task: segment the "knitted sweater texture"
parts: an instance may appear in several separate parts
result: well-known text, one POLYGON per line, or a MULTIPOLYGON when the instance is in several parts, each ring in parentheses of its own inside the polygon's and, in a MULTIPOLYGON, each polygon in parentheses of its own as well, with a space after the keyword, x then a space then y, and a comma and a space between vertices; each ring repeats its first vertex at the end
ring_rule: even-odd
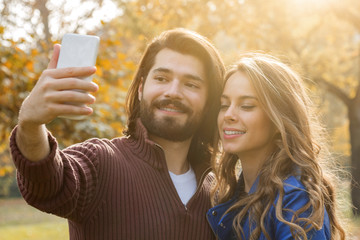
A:
POLYGON ((204 239, 208 240, 215 239, 211 229, 206 220, 206 212, 211 207, 209 194, 211 178, 207 164, 192 165, 197 177, 197 190, 186 206, 183 205, 168 172, 163 150, 156 144, 148 139, 146 130, 138 120, 137 138, 92 139, 69 147, 63 150, 59 149, 55 138, 49 132, 48 136, 51 149, 49 156, 38 162, 31 162, 24 157, 17 147, 15 139, 17 128, 13 130, 10 140, 10 146, 13 159, 17 169, 18 185, 25 200, 31 205, 43 211, 57 215, 68 219, 70 240, 102 240, 121 239, 125 240, 138 239, 157 240, 164 239, 169 240, 184 239, 195 240, 204 239))

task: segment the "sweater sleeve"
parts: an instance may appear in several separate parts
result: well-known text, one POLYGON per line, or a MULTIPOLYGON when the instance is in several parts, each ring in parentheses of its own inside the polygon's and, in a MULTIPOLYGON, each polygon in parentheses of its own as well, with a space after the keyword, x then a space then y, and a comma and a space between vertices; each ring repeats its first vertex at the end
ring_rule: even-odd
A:
POLYGON ((97 185, 97 167, 98 163, 97 159, 96 148, 91 142, 75 145, 63 151, 59 150, 56 139, 48 131, 48 138, 50 145, 50 154, 44 159, 37 162, 33 162, 25 158, 19 150, 15 139, 17 128, 15 128, 12 133, 10 139, 10 148, 13 160, 17 170, 17 178, 20 191, 25 200, 31 205, 43 211, 50 213, 76 221, 81 221, 87 211, 85 211, 94 197, 97 185))

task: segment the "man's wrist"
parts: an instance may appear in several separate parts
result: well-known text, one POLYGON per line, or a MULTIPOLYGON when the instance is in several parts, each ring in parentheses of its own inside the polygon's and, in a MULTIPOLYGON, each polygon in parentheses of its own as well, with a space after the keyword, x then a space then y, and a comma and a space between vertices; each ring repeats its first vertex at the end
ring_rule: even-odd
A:
POLYGON ((39 161, 46 157, 49 153, 50 149, 47 132, 46 128, 44 124, 31 124, 22 122, 21 124, 19 121, 18 128, 16 134, 16 143, 19 149, 23 156, 32 161, 39 161))

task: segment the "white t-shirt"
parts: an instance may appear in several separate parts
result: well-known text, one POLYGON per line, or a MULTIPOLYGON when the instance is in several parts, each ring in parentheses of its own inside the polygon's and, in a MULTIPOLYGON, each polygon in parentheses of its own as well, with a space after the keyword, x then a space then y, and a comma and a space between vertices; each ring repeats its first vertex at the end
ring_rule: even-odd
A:
POLYGON ((194 172, 192 168, 190 167, 189 171, 183 174, 179 175, 177 175, 169 171, 170 176, 174 184, 180 198, 184 205, 188 204, 187 203, 195 193, 197 188, 196 177, 194 172))

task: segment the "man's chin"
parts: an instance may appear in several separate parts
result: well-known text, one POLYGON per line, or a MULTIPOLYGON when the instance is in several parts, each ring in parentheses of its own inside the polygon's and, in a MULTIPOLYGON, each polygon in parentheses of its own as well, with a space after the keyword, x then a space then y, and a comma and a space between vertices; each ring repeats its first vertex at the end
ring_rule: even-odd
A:
POLYGON ((156 122, 148 122, 144 124, 148 130, 150 134, 154 135, 161 138, 171 141, 178 142, 184 141, 189 139, 193 136, 194 132, 194 126, 186 122, 185 123, 178 121, 173 121, 173 119, 167 119, 169 118, 165 119, 159 119, 158 118, 156 122))
POLYGON ((187 117, 183 116, 160 116, 162 117, 157 117, 156 116, 155 121, 159 123, 158 124, 162 125, 166 125, 173 126, 177 128, 181 128, 185 126, 187 123, 187 117))

